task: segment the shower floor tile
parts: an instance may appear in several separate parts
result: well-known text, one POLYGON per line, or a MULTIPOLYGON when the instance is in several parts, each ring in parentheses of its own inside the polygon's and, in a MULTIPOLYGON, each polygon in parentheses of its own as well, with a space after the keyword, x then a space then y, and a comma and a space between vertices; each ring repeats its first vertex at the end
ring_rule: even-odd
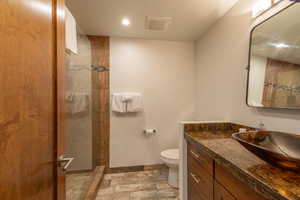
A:
POLYGON ((96 200, 159 200, 178 200, 178 189, 173 188, 168 185, 168 169, 162 169, 160 170, 155 170, 136 172, 109 174, 105 175, 97 195, 96 200))

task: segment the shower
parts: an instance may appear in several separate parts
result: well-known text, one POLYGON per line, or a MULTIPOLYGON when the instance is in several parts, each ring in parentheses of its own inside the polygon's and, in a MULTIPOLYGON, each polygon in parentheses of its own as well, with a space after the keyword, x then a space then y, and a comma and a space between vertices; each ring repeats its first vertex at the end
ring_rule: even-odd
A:
POLYGON ((83 199, 89 189, 89 185, 92 184, 97 173, 103 172, 105 167, 108 167, 108 146, 109 126, 109 67, 108 59, 102 59, 107 57, 105 53, 107 46, 101 44, 107 44, 108 38, 99 36, 88 36, 78 29, 77 40, 77 46, 78 50, 76 54, 66 50, 66 59, 65 80, 66 84, 65 95, 66 120, 65 141, 65 157, 75 158, 67 171, 67 199, 83 199))

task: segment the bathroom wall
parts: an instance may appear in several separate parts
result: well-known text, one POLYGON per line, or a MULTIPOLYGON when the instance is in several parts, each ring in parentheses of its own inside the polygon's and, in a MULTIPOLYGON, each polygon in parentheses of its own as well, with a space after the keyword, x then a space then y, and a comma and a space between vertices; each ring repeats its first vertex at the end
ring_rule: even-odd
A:
POLYGON ((91 108, 92 110, 91 93, 91 85, 92 81, 91 76, 91 70, 85 69, 80 68, 83 67, 87 67, 91 66, 91 45, 89 40, 85 35, 79 34, 78 37, 78 54, 67 53, 66 58, 66 94, 67 96, 66 101, 67 115, 66 122, 66 126, 65 143, 66 156, 70 156, 75 158, 70 167, 70 171, 85 170, 92 169, 92 115, 91 108), (77 97, 81 95, 87 96, 87 109, 80 112, 74 112, 72 105, 74 105, 77 97))
POLYGON ((194 98, 195 92, 194 43, 190 42, 157 41, 136 39, 120 38, 114 37, 110 39, 111 47, 111 55, 110 59, 111 67, 110 79, 111 93, 116 92, 139 92, 143 94, 144 104, 144 112, 136 114, 118 115, 111 112, 110 149, 110 163, 111 167, 118 167, 144 165, 149 165, 161 163, 160 158, 160 152, 165 149, 178 147, 179 122, 182 120, 194 119, 195 103, 194 98), (146 128, 154 128, 158 131, 156 135, 149 137, 144 136, 142 131, 146 128))
POLYGON ((266 57, 258 56, 252 56, 252 62, 250 70, 249 82, 249 86, 248 103, 253 106, 264 106, 262 105, 263 99, 263 95, 265 79, 265 75, 267 64, 267 59, 266 57))
POLYGON ((246 106, 246 96, 247 74, 246 68, 248 59, 249 41, 252 20, 251 15, 252 6, 259 0, 240 0, 229 12, 214 25, 197 41, 196 48, 197 82, 197 97, 196 104, 197 118, 200 120, 229 120, 251 126, 256 126, 260 120, 265 124, 267 129, 274 130, 300 133, 300 111, 250 108, 246 106))

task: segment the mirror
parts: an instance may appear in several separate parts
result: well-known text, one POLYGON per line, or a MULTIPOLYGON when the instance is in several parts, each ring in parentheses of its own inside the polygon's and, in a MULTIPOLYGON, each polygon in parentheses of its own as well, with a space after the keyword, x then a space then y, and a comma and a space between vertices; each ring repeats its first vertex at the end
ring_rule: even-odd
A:
POLYGON ((247 105, 253 107, 281 108, 300 109, 300 19, 299 15, 300 11, 300 4, 296 3, 258 25, 252 30, 251 35, 249 63, 248 82, 247 101, 247 105))

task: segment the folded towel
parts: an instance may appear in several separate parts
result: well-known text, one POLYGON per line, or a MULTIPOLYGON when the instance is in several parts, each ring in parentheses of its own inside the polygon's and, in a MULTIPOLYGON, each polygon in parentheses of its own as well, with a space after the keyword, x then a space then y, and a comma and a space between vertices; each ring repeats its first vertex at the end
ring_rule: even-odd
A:
POLYGON ((66 49, 67 49, 74 53, 74 54, 78 54, 77 39, 77 34, 76 21, 74 17, 67 7, 65 7, 65 43, 66 49))
POLYGON ((142 96, 140 93, 114 93, 112 96, 112 111, 121 113, 134 112, 138 112, 142 111, 143 107, 142 96))
POLYGON ((124 102, 124 95, 120 93, 114 93, 112 96, 112 111, 121 113, 125 113, 126 111, 126 102, 124 102))
POLYGON ((66 92, 66 101, 69 103, 73 102, 74 98, 74 93, 72 93, 68 92, 67 94, 66 92))
POLYGON ((72 93, 74 94, 69 93, 67 96, 67 100, 69 104, 67 106, 67 112, 71 114, 77 114, 81 113, 86 112, 89 110, 89 98, 88 94, 82 93, 72 93))
POLYGON ((142 95, 139 93, 129 93, 128 95, 127 93, 127 98, 130 97, 130 99, 127 103, 127 107, 126 111, 129 112, 141 112, 143 110, 143 106, 142 95))
POLYGON ((123 93, 121 94, 122 98, 122 101, 126 103, 127 103, 133 100, 134 94, 132 93, 123 93))

